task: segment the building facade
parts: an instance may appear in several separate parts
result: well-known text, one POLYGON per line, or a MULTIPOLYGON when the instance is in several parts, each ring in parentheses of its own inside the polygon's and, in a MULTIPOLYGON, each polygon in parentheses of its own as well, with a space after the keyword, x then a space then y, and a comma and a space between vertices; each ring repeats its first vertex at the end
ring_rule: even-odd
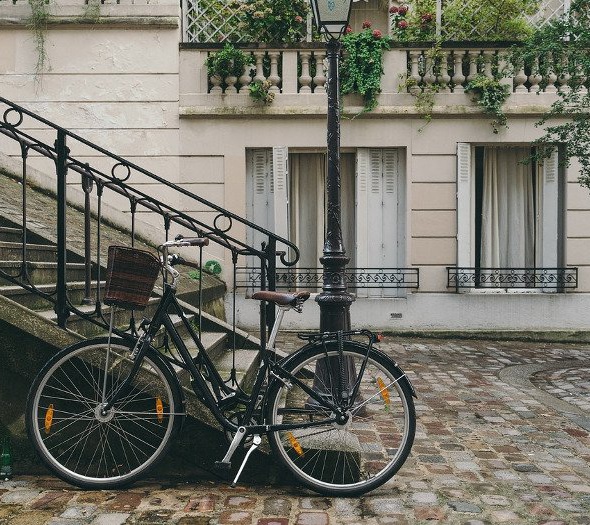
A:
MULTIPOLYGON (((565 79, 551 79, 542 91, 539 78, 522 70, 503 80, 512 92, 504 108, 509 124, 495 133, 489 119, 464 91, 471 74, 493 75, 487 64, 504 59, 506 48, 497 44, 444 45, 441 52, 449 78, 430 78, 428 47, 395 47, 385 53, 379 107, 363 114, 361 98, 353 95, 345 97, 341 127, 342 229, 349 262, 350 289, 357 297, 351 308, 352 325, 394 330, 588 330, 590 323, 585 313, 590 305, 590 195, 577 182, 578 165, 563 166, 559 144, 543 163, 524 163, 542 132, 535 124, 566 85, 565 79), (408 77, 421 86, 440 83, 428 123, 408 89, 408 77)), ((34 74, 39 55, 34 33, 27 27, 28 2, 0 0, 0 75, 1 95, 205 198, 293 241, 302 251, 296 269, 278 268, 279 284, 292 288, 318 290, 319 262, 323 245, 326 115, 324 47, 316 43, 271 47, 261 44, 244 48, 255 59, 255 76, 268 80, 276 97, 270 105, 254 101, 247 95, 248 75, 219 82, 208 77, 205 61, 220 46, 186 41, 193 28, 186 3, 181 10, 175 1, 100 4, 100 25, 88 19, 88 6, 77 0, 57 0, 49 5, 52 16, 43 37, 47 60, 45 69, 34 74)), ((246 297, 255 285, 256 271, 248 260, 240 260, 235 273, 231 257, 212 247, 207 256, 221 264, 223 280, 241 285, 235 310, 239 326, 258 326, 258 311, 246 297)), ((375 27, 387 30, 387 4, 374 0, 353 6, 354 27, 371 18, 375 27)), ((291 327, 316 328, 319 324, 318 308, 311 300, 303 315, 287 321, 291 327)), ((181 197, 173 196, 175 207, 192 214, 214 214, 184 204, 181 197)), ((143 233, 157 243, 161 234, 146 217, 143 233)), ((124 217, 123 205, 114 200, 108 203, 124 217)), ((259 240, 245 230, 240 234, 252 244, 259 240)), ((161 188, 145 183, 145 190, 159 195, 161 188)), ((6 157, 16 154, 7 146, 0 151, 6 157)))

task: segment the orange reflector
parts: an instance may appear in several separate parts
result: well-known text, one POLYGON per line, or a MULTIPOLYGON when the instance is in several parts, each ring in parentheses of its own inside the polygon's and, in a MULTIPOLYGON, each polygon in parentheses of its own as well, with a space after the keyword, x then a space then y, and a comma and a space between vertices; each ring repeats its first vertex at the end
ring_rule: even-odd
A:
POLYGON ((388 391, 383 381, 380 377, 377 377, 376 380, 380 390, 380 393, 385 402, 386 406, 390 404, 390 396, 388 391))
POLYGON ((51 429, 54 411, 53 404, 50 404, 46 412, 45 419, 45 426, 44 424, 46 434, 49 434, 51 429))
POLYGON ((163 404, 160 398, 158 398, 160 397, 156 398, 156 409, 158 421, 160 423, 162 423, 163 419, 163 404))
POLYGON ((288 438, 292 447, 299 456, 304 456, 304 452, 300 444, 293 434, 290 432, 288 432, 287 435, 288 438))

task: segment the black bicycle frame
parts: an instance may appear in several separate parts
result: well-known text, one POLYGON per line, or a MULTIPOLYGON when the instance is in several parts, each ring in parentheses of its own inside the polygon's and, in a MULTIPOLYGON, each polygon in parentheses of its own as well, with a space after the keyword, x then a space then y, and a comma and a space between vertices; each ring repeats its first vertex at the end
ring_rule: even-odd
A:
MULTIPOLYGON (((129 375, 103 407, 103 411, 108 411, 131 382, 135 376, 158 331, 163 326, 172 339, 184 364, 189 371, 192 379, 191 383, 195 393, 211 412, 224 429, 234 432, 240 427, 225 417, 218 404, 225 400, 236 398, 236 391, 225 384, 208 355, 197 334, 190 324, 176 298, 175 290, 165 282, 163 294, 146 334, 140 337, 132 355, 134 362, 129 375), (179 316, 198 348, 200 363, 207 369, 208 379, 219 399, 214 398, 201 371, 197 367, 186 346, 178 333, 170 316, 170 311, 179 316)), ((294 382, 322 406, 331 411, 336 416, 319 421, 305 423, 270 425, 244 425, 248 434, 254 434, 285 430, 291 430, 318 426, 337 421, 337 416, 341 415, 342 410, 308 387, 288 372, 277 363, 270 363, 267 348, 261 348, 262 364, 259 369, 251 394, 243 402, 246 406, 244 421, 250 421, 255 411, 261 389, 269 369, 280 380, 294 382)))

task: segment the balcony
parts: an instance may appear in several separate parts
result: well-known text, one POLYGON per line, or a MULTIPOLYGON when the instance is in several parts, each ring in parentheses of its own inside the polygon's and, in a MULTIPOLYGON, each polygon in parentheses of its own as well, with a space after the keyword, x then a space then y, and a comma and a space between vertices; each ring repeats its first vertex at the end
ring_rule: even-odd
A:
POLYGON ((447 267, 448 280, 447 287, 454 288, 458 292, 462 289, 506 289, 539 290, 561 292, 576 289, 578 285, 578 268, 573 267, 565 268, 488 268, 466 267, 447 267))
MULTIPOLYGON (((535 62, 531 68, 510 64, 510 43, 449 43, 444 44, 438 55, 436 68, 432 68, 431 48, 428 44, 400 45, 384 53, 382 82, 378 108, 365 115, 374 118, 393 116, 410 117, 421 114, 416 107, 416 94, 438 85, 431 114, 460 117, 481 115, 482 111, 465 92, 466 84, 479 74, 492 79, 496 70, 507 67, 514 72, 501 81, 510 87, 511 95, 504 107, 505 114, 538 116, 544 113, 556 98, 558 91, 568 89, 568 78, 559 78, 550 71, 544 76, 539 73, 535 62), (433 70, 441 71, 434 75, 433 70)), ((326 108, 325 89, 325 49, 322 43, 304 43, 274 47, 262 45, 238 45, 242 50, 254 57, 255 66, 251 72, 246 70, 241 76, 222 79, 208 77, 205 62, 209 55, 219 50, 222 45, 187 43, 181 45, 181 82, 180 115, 186 117, 206 114, 224 116, 246 116, 254 114, 302 116, 325 115, 326 108), (250 99, 247 86, 256 79, 270 82, 270 90, 276 95, 273 103, 265 105, 250 99)), ((344 112, 350 114, 360 113, 363 104, 360 96, 348 95, 344 100, 344 112)))
MULTIPOLYGON (((345 274, 348 289, 355 292, 360 297, 374 295, 370 290, 377 291, 378 295, 386 296, 394 295, 393 290, 412 289, 417 290, 419 286, 419 268, 347 268, 345 274)), ((277 290, 308 290, 313 293, 320 292, 324 281, 324 273, 322 268, 282 268, 277 270, 275 280, 277 290)), ((261 281, 261 273, 259 268, 238 267, 236 271, 236 288, 250 288, 254 290, 260 289, 261 281)), ((329 274, 326 280, 330 280, 329 274)))

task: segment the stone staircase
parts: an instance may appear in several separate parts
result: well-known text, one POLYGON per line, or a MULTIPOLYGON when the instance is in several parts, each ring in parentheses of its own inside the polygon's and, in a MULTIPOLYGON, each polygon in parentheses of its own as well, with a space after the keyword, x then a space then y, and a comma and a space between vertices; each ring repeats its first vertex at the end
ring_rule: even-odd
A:
MULTIPOLYGON (((16 458, 20 458, 22 471, 36 471, 35 458, 27 443, 23 416, 26 393, 36 373, 54 352, 77 341, 105 333, 103 328, 75 315, 69 316, 66 330, 58 327, 52 301, 0 277, 0 357, 5 365, 0 370, 0 416, 0 433, 8 432, 11 436, 16 458)), ((180 468, 184 472, 204 469, 209 471, 214 461, 222 457, 227 446, 220 428, 198 400, 190 388, 190 382, 184 370, 177 369, 185 394, 189 416, 186 426, 190 433, 199 435, 199 451, 196 455, 192 435, 186 435, 172 454, 177 460, 166 465, 176 473, 180 468)), ((222 319, 225 284, 212 276, 203 274, 203 287, 202 342, 224 378, 229 378, 233 360, 232 351, 228 347, 233 341, 232 327, 222 319)), ((53 238, 34 224, 27 231, 27 269, 30 281, 38 291, 50 294, 54 291, 57 273, 57 249, 53 238)), ((22 228, 14 219, 14 214, 7 215, 0 202, 0 270, 16 277, 21 270, 23 256, 22 247, 22 228)), ((82 311, 93 311, 96 294, 95 280, 91 291, 91 305, 85 306, 84 266, 81 254, 73 250, 68 253, 67 277, 69 301, 82 311)), ((258 367, 257 339, 237 329, 236 334, 237 348, 235 356, 237 378, 242 388, 247 388, 258 367)), ((185 274, 177 293, 187 317, 197 323, 198 308, 191 303, 198 296, 195 282, 185 274)), ((197 349, 178 319, 179 330, 190 351, 196 355, 197 349)), ((139 316, 149 317, 158 301, 158 287, 148 306, 139 316)), ((129 312, 121 311, 116 314, 117 324, 125 327, 129 319, 129 312)), ((104 240, 119 243, 120 232, 114 229, 111 236, 108 231, 103 231, 104 240)), ((48 195, 38 194, 40 200, 47 199, 48 195)), ((0 201, 8 196, 0 195, 0 201)))

